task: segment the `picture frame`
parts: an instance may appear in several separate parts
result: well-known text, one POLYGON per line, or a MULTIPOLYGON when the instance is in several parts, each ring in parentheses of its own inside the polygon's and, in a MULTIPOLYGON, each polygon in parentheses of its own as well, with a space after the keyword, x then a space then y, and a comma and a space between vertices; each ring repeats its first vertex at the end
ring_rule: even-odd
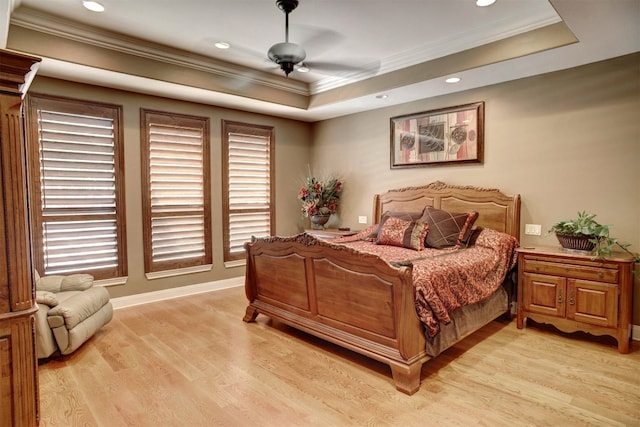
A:
POLYGON ((390 118, 391 140, 390 156, 391 160, 391 168, 403 168, 476 163, 483 164, 484 144, 484 102, 477 102, 468 104, 394 117, 390 118))

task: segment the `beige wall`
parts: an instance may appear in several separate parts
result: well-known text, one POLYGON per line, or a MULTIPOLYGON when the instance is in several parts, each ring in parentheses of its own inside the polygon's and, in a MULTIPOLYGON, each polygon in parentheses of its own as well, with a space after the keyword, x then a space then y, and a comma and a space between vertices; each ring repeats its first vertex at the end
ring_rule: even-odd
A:
MULTIPOLYGON (((629 244, 636 253, 640 251, 640 53, 595 64, 439 97, 427 98, 414 102, 320 122, 313 126, 313 168, 343 174, 346 182, 340 210, 342 225, 359 228, 358 215, 366 215, 371 222, 372 195, 393 188, 423 184, 438 180, 451 183, 500 188, 508 194, 520 193, 522 198, 521 227, 528 223, 541 224, 543 233, 541 237, 521 235, 521 243, 557 245, 557 240, 546 232, 557 220, 573 218, 580 209, 596 214, 600 222, 613 225, 612 235, 629 244), (485 101, 485 158, 483 165, 445 166, 391 170, 389 166, 390 136, 390 117, 478 101, 485 101)), ((640 272, 636 277, 633 324, 640 325, 640 272)))
POLYGON ((244 275, 244 267, 227 268, 223 265, 221 189, 221 119, 275 126, 276 196, 276 233, 284 236, 298 231, 299 207, 293 200, 309 163, 311 137, 309 124, 291 120, 234 110, 85 85, 37 76, 32 85, 30 92, 117 104, 123 106, 124 123, 126 200, 126 210, 129 276, 126 285, 110 286, 109 290, 112 297, 129 295, 194 284, 209 282, 244 275), (160 279, 148 280, 144 277, 142 235, 141 178, 140 155, 140 135, 139 126, 140 108, 210 117, 211 139, 213 244, 213 270, 206 273, 197 273, 160 279))
MULTIPOLYGON (((221 176, 220 129, 221 119, 276 126, 276 234, 285 235, 301 231, 308 223, 300 216, 296 193, 310 163, 315 174, 341 173, 346 182, 339 217, 333 223, 361 229, 357 216, 366 215, 371 222, 372 195, 389 189, 441 180, 446 182, 499 188, 509 194, 520 193, 522 197, 522 228, 527 223, 542 224, 542 237, 522 235, 522 244, 558 244, 546 231, 556 221, 573 217, 579 209, 597 214, 601 222, 613 225, 613 235, 640 251, 640 104, 640 53, 563 71, 438 97, 426 97, 419 101, 324 121, 313 125, 269 116, 84 85, 37 76, 31 91, 120 104, 124 106, 125 138, 125 158, 129 277, 126 285, 109 287, 112 297, 121 296, 242 276, 244 267, 225 268, 222 262, 221 176), (210 117, 212 132, 214 266, 213 271, 150 281, 145 279, 142 262, 139 111, 141 107, 210 117), (445 166, 391 170, 389 166, 389 117, 477 101, 485 101, 485 158, 483 165, 445 166)), ((640 324, 640 288, 638 274, 635 279, 634 324, 640 324)))

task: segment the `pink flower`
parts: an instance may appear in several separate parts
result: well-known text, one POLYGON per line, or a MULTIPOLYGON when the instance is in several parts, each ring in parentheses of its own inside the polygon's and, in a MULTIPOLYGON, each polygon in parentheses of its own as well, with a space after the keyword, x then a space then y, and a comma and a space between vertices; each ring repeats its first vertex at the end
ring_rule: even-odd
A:
POLYGON ((303 198, 309 196, 310 193, 309 192, 306 187, 301 187, 300 191, 299 192, 298 197, 302 199, 303 198))
POLYGON ((298 198, 302 203, 301 213, 305 216, 311 216, 319 214, 333 214, 337 212, 341 192, 343 184, 338 179, 334 178, 323 180, 319 180, 314 177, 308 177, 304 185, 300 187, 298 194, 298 198))

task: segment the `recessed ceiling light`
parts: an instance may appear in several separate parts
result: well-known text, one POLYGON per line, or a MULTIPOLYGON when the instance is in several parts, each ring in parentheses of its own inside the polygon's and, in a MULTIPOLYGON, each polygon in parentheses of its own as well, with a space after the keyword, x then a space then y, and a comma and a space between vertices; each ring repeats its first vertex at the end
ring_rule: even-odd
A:
POLYGON ((380 99, 387 99, 389 96, 386 94, 380 94, 375 96, 377 97, 375 98, 380 99))
POLYGON ((450 77, 445 80, 446 83, 457 83, 461 81, 461 78, 457 77, 450 77))
POLYGON ((83 0, 82 5, 87 9, 96 12, 102 12, 105 10, 104 6, 100 3, 96 1, 83 0))
POLYGON ((303 64, 298 67, 297 66, 297 71, 302 73, 306 73, 310 71, 310 69, 305 65, 303 64))
POLYGON ((484 7, 492 5, 497 0, 476 0, 476 5, 480 7, 484 7))
POLYGON ((216 44, 215 42, 215 47, 219 49, 228 49, 230 48, 230 44, 226 42, 217 42, 216 44))

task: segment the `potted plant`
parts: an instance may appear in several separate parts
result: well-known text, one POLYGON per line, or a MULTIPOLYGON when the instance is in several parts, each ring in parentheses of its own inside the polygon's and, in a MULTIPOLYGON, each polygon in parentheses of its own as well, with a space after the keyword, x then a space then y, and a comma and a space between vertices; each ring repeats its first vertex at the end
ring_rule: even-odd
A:
POLYGON ((556 223, 550 228, 549 232, 555 234, 562 247, 566 249, 586 251, 592 252, 595 258, 601 258, 611 254, 612 248, 617 247, 630 254, 636 259, 636 262, 640 262, 640 257, 629 250, 629 244, 622 244, 615 238, 610 236, 610 226, 598 223, 595 219, 596 215, 587 213, 584 211, 578 213, 576 218, 569 220, 563 220, 556 223))

